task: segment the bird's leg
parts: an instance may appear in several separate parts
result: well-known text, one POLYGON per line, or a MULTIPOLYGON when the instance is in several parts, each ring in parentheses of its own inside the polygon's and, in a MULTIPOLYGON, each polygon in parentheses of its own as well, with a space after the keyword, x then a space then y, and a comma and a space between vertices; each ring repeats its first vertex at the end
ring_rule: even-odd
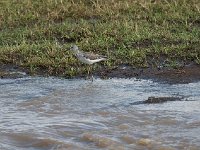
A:
POLYGON ((91 80, 93 83, 94 79, 93 74, 91 77, 91 80))
POLYGON ((86 79, 89 79, 89 75, 90 71, 89 66, 87 66, 87 75, 86 79))
POLYGON ((90 71, 92 83, 94 81, 94 77, 93 76, 92 71, 90 71))
POLYGON ((87 76, 89 76, 90 72, 90 66, 88 66, 87 69, 87 76))
POLYGON ((91 79, 92 83, 94 78, 93 75, 91 73, 91 66, 88 66, 87 69, 87 79, 91 79))

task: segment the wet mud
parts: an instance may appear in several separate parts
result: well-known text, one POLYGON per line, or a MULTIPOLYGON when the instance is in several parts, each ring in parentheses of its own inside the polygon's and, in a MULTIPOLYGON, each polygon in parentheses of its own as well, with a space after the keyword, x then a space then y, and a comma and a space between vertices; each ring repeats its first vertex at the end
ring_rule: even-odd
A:
POLYGON ((3 79, 11 79, 22 78, 27 76, 26 70, 15 65, 7 64, 9 65, 0 65, 0 78, 3 79))
POLYGON ((171 68, 167 67, 163 68, 132 68, 128 66, 118 67, 114 69, 110 70, 105 70, 99 73, 96 75, 100 74, 101 77, 107 77, 114 78, 112 77, 123 78, 130 78, 134 77, 142 79, 152 79, 153 81, 169 83, 170 84, 183 84, 188 83, 195 82, 200 80, 200 65, 194 64, 190 65, 177 68, 171 68))
MULTIPOLYGON (((159 82, 163 82, 171 84, 183 84, 188 83, 195 82, 200 80, 200 65, 196 64, 191 64, 176 68, 165 67, 159 68, 134 68, 130 66, 126 65, 122 65, 112 69, 106 69, 106 68, 95 71, 92 73, 94 76, 106 79, 109 78, 130 78, 135 77, 141 79, 151 79, 154 81, 159 82)), ((0 78, 12 78, 10 79, 20 78, 24 77, 28 75, 32 75, 28 70, 28 69, 8 64, 10 65, 0 65, 0 78)), ((48 76, 45 72, 45 71, 41 69, 42 70, 38 70, 37 74, 41 76, 48 76)), ((87 75, 79 75, 75 78, 83 78, 87 75)))

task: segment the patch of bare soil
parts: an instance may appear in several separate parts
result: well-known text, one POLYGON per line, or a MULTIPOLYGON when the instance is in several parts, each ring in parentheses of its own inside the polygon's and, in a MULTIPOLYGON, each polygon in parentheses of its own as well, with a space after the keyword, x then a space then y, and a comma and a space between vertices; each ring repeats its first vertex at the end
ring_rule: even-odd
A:
POLYGON ((194 64, 190 65, 189 65, 177 68, 168 68, 170 67, 162 68, 143 68, 137 69, 129 67, 121 67, 115 68, 111 70, 104 70, 99 73, 101 77, 108 77, 113 78, 111 77, 124 78, 129 78, 134 77, 144 79, 151 79, 158 82, 165 82, 171 84, 180 84, 193 82, 198 81, 200 81, 200 65, 194 64))
MULTIPOLYGON (((134 68, 127 65, 122 65, 113 69, 102 69, 99 71, 94 72, 93 75, 96 76, 103 78, 130 78, 135 77, 141 79, 152 79, 153 81, 169 83, 170 84, 175 84, 188 83, 193 82, 200 81, 200 65, 196 64, 191 64, 189 65, 183 66, 175 69, 175 68, 164 67, 162 68, 134 68)), ((26 76, 30 74, 28 70, 14 65, 0 65, 0 78, 21 78, 26 76)), ((47 76, 45 72, 42 69, 38 71, 39 76, 40 75, 47 76)), ((78 76, 78 77, 83 78, 83 74, 82 76, 78 76)))
POLYGON ((14 65, 10 65, 11 64, 7 65, 0 65, 0 78, 7 79, 11 79, 22 78, 26 76, 27 76, 26 72, 25 70, 14 65))

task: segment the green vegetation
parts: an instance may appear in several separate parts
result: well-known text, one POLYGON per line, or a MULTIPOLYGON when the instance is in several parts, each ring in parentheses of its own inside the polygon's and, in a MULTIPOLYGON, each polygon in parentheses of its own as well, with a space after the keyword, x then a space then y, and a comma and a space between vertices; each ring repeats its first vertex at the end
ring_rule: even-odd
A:
POLYGON ((162 62, 168 62, 168 65, 176 66, 179 61, 188 62, 192 61, 200 64, 200 0, 136 0, 26 0, 22 1, 18 0, 4 0, 0 2, 0 64, 12 64, 26 68, 32 73, 37 73, 40 69, 50 75, 59 75, 67 77, 86 73, 86 66, 80 63, 68 50, 71 44, 77 44, 83 51, 91 51, 100 54, 106 55, 109 57, 108 61, 96 65, 93 69, 99 70, 103 67, 112 68, 119 66, 121 64, 127 64, 134 67, 156 67, 162 62))

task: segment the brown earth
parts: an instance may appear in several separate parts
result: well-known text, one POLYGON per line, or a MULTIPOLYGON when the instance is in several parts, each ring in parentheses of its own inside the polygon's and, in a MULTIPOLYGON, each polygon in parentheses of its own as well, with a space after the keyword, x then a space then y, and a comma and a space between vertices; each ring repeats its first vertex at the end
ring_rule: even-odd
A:
MULTIPOLYGON (((153 81, 169 83, 170 84, 188 83, 193 82, 200 81, 200 65, 196 64, 190 64, 175 69, 175 68, 164 67, 162 68, 135 68, 125 65, 120 66, 113 69, 102 69, 99 71, 93 73, 94 75, 95 76, 103 78, 115 78, 113 77, 120 78, 130 78, 134 77, 142 79, 152 79, 153 81)), ((0 78, 20 78, 29 75, 29 71, 26 69, 17 66, 11 65, 0 65, 0 78)), ((47 76, 45 75, 43 70, 42 70, 37 73, 40 75, 47 76)), ((77 76, 80 77, 82 77, 81 76, 77 76)))
POLYGON ((112 77, 123 78, 129 78, 134 77, 144 79, 151 79, 158 82, 165 82, 171 84, 188 83, 193 82, 200 81, 200 65, 196 64, 191 64, 189 65, 177 68, 168 68, 170 67, 162 68, 143 68, 137 69, 129 67, 118 67, 112 70, 105 70, 99 73, 101 77, 109 77, 114 78, 112 77))

